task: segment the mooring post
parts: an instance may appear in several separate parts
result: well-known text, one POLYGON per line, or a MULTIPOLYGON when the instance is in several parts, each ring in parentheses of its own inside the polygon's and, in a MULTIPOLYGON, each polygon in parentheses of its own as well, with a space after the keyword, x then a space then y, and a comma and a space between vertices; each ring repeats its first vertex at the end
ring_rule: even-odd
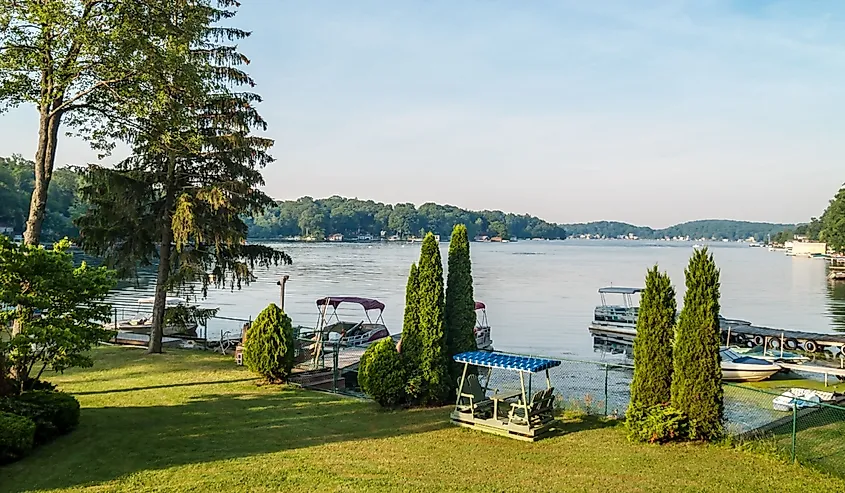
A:
POLYGON ((277 283, 280 287, 280 307, 282 311, 284 311, 285 301, 285 285, 288 280, 290 276, 288 275, 283 275, 277 283))

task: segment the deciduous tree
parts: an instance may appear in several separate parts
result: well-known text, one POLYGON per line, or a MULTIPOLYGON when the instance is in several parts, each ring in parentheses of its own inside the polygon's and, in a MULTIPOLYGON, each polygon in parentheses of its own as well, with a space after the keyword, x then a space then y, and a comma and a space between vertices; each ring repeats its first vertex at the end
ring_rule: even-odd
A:
MULTIPOLYGON (((0 369, 14 370, 18 390, 23 390, 29 379, 39 379, 45 370, 61 372, 71 367, 87 367, 93 364, 88 352, 94 344, 110 339, 114 333, 102 325, 109 320, 111 308, 104 300, 115 283, 114 273, 104 267, 92 267, 84 263, 76 267, 68 250, 70 243, 65 239, 53 245, 52 249, 16 244, 0 234, 0 306, 13 307, 0 312, 0 328, 8 333, 0 336, 0 361, 0 369), (13 321, 17 329, 13 333, 10 326, 13 321)), ((4 380, 9 376, 2 370, 0 379, 4 380)), ((0 391, 6 386, 0 381, 0 391)))
POLYGON ((163 0, 0 0, 0 110, 21 105, 33 105, 39 113, 38 142, 34 158, 35 176, 24 237, 26 244, 39 243, 47 202, 48 188, 53 177, 57 146, 64 126, 75 129, 84 137, 100 143, 99 148, 108 151, 112 144, 109 127, 136 109, 147 107, 153 94, 145 89, 149 76, 160 68, 162 50, 166 50, 165 31, 169 27, 164 20, 179 15, 183 2, 163 0))

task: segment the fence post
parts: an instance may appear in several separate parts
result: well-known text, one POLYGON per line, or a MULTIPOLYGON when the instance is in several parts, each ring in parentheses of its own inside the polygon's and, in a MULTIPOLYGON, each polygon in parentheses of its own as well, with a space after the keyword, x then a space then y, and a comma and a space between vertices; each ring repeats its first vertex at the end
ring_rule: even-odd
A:
POLYGON ((604 389, 604 417, 608 416, 608 387, 609 365, 605 362, 604 389))
POLYGON ((797 423, 797 403, 793 398, 792 429, 792 441, 791 460, 794 464, 796 457, 796 445, 797 423))

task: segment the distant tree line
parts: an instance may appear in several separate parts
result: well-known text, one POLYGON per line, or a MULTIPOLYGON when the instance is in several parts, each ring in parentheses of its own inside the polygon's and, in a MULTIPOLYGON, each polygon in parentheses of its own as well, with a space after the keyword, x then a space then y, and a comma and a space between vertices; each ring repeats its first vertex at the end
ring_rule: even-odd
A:
MULTIPOLYGON (((17 234, 23 234, 30 207, 30 199, 33 191, 35 178, 34 163, 25 159, 18 154, 10 157, 0 157, 0 228, 9 227, 17 234)), ((77 229, 72 222, 85 210, 78 196, 80 175, 72 170, 65 168, 53 170, 51 192, 48 198, 43 228, 42 239, 46 241, 58 240, 66 236, 77 236, 77 229)))
POLYGON ((728 220, 698 220, 683 223, 661 229, 656 229, 619 222, 603 221, 580 224, 566 224, 562 225, 570 236, 590 235, 611 238, 632 235, 642 239, 656 239, 682 237, 687 237, 691 239, 742 240, 753 238, 757 241, 766 240, 769 235, 773 236, 781 231, 793 229, 797 226, 790 224, 782 224, 728 220))
POLYGON ((453 206, 427 203, 418 207, 409 203, 391 205, 376 202, 334 196, 326 199, 301 198, 295 201, 284 201, 247 221, 250 237, 273 238, 297 236, 310 236, 319 240, 336 233, 347 236, 368 235, 379 237, 383 231, 386 236, 422 236, 429 232, 448 238, 456 224, 466 224, 470 238, 481 235, 493 237, 545 238, 549 239, 564 238, 567 232, 562 226, 528 215, 519 215, 497 211, 470 211, 453 206))
MULTIPOLYGON (((411 203, 385 204, 369 200, 350 199, 335 196, 324 199, 305 197, 292 201, 281 201, 271 205, 264 212, 245 219, 249 237, 266 239, 299 236, 310 236, 321 240, 336 232, 345 236, 370 235, 378 238, 383 230, 387 236, 422 236, 429 231, 447 238, 456 224, 466 224, 470 238, 481 235, 507 237, 553 239, 585 235, 610 238, 632 235, 642 239, 654 239, 680 237, 740 240, 752 237, 758 241, 780 238, 790 239, 796 234, 820 239, 824 217, 828 218, 828 238, 835 239, 835 214, 831 212, 819 219, 813 218, 810 223, 798 225, 725 220, 702 220, 688 222, 661 229, 610 221, 570 224, 551 223, 527 214, 521 215, 488 210, 472 211, 449 205, 427 203, 418 207, 411 203)), ((88 207, 79 192, 84 177, 69 167, 54 170, 44 225, 44 240, 51 241, 67 236, 73 238, 79 235, 74 222, 88 207)), ((26 223, 34 181, 34 164, 18 155, 0 159, 0 227, 11 226, 16 234, 22 233, 26 223)))

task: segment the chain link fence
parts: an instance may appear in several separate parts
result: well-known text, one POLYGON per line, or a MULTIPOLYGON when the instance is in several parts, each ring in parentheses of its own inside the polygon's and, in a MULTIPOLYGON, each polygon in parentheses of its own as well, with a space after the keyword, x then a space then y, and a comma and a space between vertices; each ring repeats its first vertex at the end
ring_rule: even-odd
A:
POLYGON ((804 394, 798 389, 791 389, 785 392, 776 392, 733 384, 725 384, 726 415, 731 417, 727 424, 729 432, 741 446, 773 452, 787 460, 810 466, 840 477, 845 477, 845 408, 840 401, 820 402, 819 395, 829 398, 836 397, 822 391, 816 392, 816 396, 804 394))

